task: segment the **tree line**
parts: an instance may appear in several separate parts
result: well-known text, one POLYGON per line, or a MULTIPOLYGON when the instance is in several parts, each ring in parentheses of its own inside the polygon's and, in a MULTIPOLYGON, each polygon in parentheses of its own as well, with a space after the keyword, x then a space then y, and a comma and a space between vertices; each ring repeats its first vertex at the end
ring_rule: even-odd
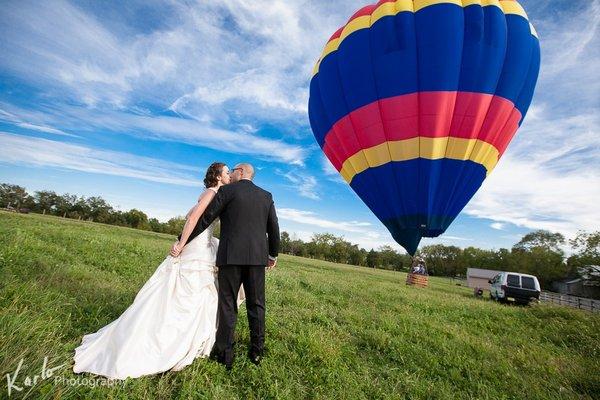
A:
MULTIPOLYGON (((555 233, 543 230, 538 230, 526 234, 510 249, 503 248, 490 250, 473 247, 462 248, 440 244, 425 246, 419 249, 416 255, 425 259, 429 275, 456 277, 465 277, 468 268, 475 268, 526 273, 537 276, 543 288, 549 289, 553 281, 581 276, 582 268, 592 265, 600 265, 600 231, 590 232, 580 231, 574 239, 568 240, 560 233, 555 233), (570 247, 572 254, 567 257, 564 250, 570 247)), ((389 246, 384 246, 368 251, 362 248, 330 233, 314 234, 308 243, 291 236, 286 232, 281 233, 281 249, 283 253, 335 262, 374 268, 402 271, 408 271, 412 265, 412 257, 405 253, 400 253, 389 246)))
POLYGON ((150 218, 142 211, 135 209, 125 211, 117 210, 101 197, 97 196, 87 197, 68 194, 58 194, 53 191, 44 190, 35 192, 31 195, 21 186, 4 183, 0 185, 0 208, 6 208, 28 212, 32 212, 89 221, 177 235, 182 231, 185 221, 184 217, 175 217, 165 222, 161 222, 154 218, 150 218))
MULTIPOLYGON (((525 235, 510 249, 503 248, 491 250, 472 247, 462 248, 440 244, 425 246, 418 250, 417 256, 424 258, 430 275, 456 277, 465 276, 468 268, 476 268, 520 272, 536 275, 545 289, 554 281, 579 276, 582 267, 600 264, 600 231, 590 232, 580 231, 574 239, 568 240, 560 233, 538 230, 525 235), (564 250, 570 247, 572 253, 568 258, 564 250)), ((186 218, 175 217, 166 222, 161 222, 136 209, 125 211, 116 210, 100 196, 87 197, 64 194, 60 195, 52 191, 36 191, 32 196, 21 186, 4 183, 0 185, 0 207, 128 227, 176 235, 181 234, 186 218)), ((281 253, 365 267, 402 271, 408 271, 412 264, 412 257, 405 253, 400 253, 390 246, 383 246, 368 251, 331 233, 316 233, 306 242, 284 231, 281 235, 281 253)))

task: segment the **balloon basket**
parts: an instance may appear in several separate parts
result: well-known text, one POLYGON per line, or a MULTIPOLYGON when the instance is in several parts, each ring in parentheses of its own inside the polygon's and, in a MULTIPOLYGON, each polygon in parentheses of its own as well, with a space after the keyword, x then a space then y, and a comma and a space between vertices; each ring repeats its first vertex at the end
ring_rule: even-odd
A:
POLYGON ((408 285, 420 287, 428 287, 428 276, 426 275, 416 274, 410 273, 408 274, 407 275, 406 284, 408 285))

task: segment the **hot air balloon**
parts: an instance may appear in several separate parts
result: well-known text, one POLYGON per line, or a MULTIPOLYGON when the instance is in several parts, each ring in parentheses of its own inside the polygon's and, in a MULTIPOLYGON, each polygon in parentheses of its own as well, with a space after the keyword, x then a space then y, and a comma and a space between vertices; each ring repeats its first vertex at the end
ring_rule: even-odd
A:
POLYGON ((383 0, 359 10, 329 39, 314 69, 310 84, 309 117, 314 136, 327 157, 349 185, 391 233, 392 237, 413 256, 422 237, 436 237, 443 233, 466 205, 495 166, 523 121, 532 99, 540 67, 540 49, 537 34, 521 5, 513 0, 383 0))

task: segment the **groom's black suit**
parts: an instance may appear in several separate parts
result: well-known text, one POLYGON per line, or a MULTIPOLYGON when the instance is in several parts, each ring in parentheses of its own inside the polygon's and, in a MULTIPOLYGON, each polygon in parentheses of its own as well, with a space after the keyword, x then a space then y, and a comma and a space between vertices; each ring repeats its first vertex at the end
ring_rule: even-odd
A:
POLYGON ((231 364, 233 357, 233 346, 235 326, 237 317, 237 298, 240 285, 243 284, 246 297, 246 304, 251 336, 251 353, 262 354, 264 346, 265 316, 265 267, 270 256, 277 257, 280 239, 278 222, 271 193, 267 192, 249 180, 242 179, 238 182, 222 186, 197 223, 189 238, 188 243, 210 225, 216 217, 220 217, 221 227, 220 239, 217 255, 216 264, 219 268, 218 278, 219 286, 218 324, 215 352, 221 356, 226 364, 231 364))

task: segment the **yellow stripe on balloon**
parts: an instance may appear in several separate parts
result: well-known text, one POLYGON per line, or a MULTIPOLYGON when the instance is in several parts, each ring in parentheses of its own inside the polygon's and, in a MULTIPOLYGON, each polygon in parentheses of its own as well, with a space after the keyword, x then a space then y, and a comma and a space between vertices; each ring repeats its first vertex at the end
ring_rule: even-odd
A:
POLYGON ((432 5, 441 4, 454 4, 462 7, 462 0, 414 0, 414 11, 416 12, 424 8, 432 5))
POLYGON ((433 138, 423 137, 418 137, 397 141, 389 141, 360 151, 348 158, 343 164, 340 173, 346 182, 350 184, 355 175, 363 172, 369 168, 374 168, 392 162, 406 161, 420 158, 433 160, 445 158, 464 161, 469 160, 483 166, 489 175, 496 165, 499 158, 499 152, 492 144, 476 139, 469 139, 450 137, 433 138))
MULTIPOLYGON (((317 74, 322 60, 332 52, 337 51, 342 41, 351 34, 359 30, 370 28, 375 22, 384 17, 397 15, 402 12, 416 12, 426 7, 438 4, 454 4, 462 7, 466 7, 472 5, 481 5, 482 7, 495 6, 499 8, 506 14, 516 14, 528 19, 524 9, 517 1, 513 0, 397 0, 394 2, 388 2, 384 3, 374 10, 371 15, 367 15, 356 18, 349 22, 343 29, 339 38, 334 38, 327 43, 322 53, 313 70, 313 76, 317 74)), ((538 37, 536 32, 531 24, 531 34, 538 37)))
POLYGON ((413 0, 398 0, 394 2, 387 2, 380 5, 377 9, 373 11, 371 20, 371 24, 375 23, 375 22, 384 17, 389 16, 395 15, 401 12, 414 12, 413 0))
POLYGON ((501 0, 500 3, 503 10, 505 14, 510 14, 519 15, 523 17, 528 20, 528 17, 524 9, 517 1, 513 0, 501 0))

